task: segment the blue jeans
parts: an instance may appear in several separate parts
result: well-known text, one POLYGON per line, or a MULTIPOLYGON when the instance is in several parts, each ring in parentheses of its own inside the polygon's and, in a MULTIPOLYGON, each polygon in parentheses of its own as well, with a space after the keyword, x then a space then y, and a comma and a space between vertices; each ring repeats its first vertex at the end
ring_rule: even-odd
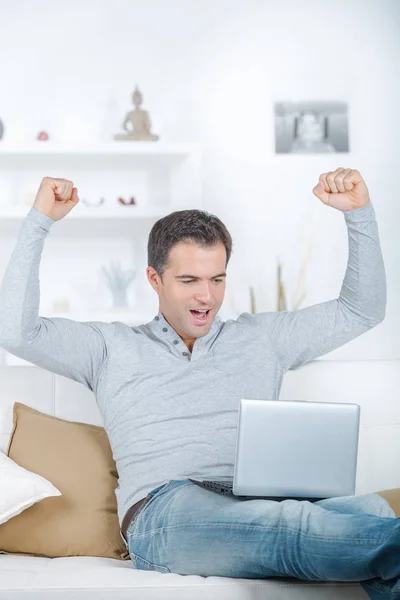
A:
POLYGON ((359 581, 367 594, 373 600, 400 599, 400 520, 383 497, 376 494, 342 497, 313 502, 292 500, 243 499, 218 494, 199 487, 186 479, 171 481, 151 491, 145 502, 134 515, 127 532, 127 546, 133 566, 138 569, 186 575, 215 576, 244 578, 292 577, 305 580, 359 581))

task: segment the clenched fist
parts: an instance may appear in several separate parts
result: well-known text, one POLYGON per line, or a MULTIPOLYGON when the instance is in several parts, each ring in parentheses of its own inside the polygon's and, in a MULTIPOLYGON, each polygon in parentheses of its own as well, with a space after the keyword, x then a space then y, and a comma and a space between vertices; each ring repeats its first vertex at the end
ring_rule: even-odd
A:
POLYGON ((366 205, 369 201, 369 194, 368 189, 358 170, 338 168, 333 172, 323 173, 319 178, 319 182, 313 189, 313 193, 325 204, 342 211, 355 209, 366 205))
POLYGON ((54 220, 57 221, 66 216, 79 201, 77 193, 77 188, 73 187, 73 183, 68 180, 48 177, 44 177, 41 183, 34 203, 34 207, 54 220))

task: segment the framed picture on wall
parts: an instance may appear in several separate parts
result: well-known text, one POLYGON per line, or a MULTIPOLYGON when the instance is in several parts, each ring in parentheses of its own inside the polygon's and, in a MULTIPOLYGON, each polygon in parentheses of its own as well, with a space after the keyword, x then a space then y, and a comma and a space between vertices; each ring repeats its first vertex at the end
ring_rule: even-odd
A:
POLYGON ((317 101, 287 102, 283 101, 274 103, 275 123, 275 150, 277 154, 285 154, 308 153, 312 154, 331 153, 349 153, 348 114, 348 102, 334 101, 317 101))

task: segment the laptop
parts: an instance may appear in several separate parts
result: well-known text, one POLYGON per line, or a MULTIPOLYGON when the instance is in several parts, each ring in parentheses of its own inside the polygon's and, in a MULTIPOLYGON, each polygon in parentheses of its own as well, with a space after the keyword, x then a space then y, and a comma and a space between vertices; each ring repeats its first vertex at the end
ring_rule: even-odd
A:
POLYGON ((239 406, 234 471, 233 477, 224 476, 196 477, 188 478, 195 484, 220 494, 234 495, 244 499, 259 498, 278 500, 291 499, 315 501, 332 497, 354 495, 355 489, 359 434, 360 408, 356 403, 317 402, 294 400, 260 400, 241 398, 239 406))

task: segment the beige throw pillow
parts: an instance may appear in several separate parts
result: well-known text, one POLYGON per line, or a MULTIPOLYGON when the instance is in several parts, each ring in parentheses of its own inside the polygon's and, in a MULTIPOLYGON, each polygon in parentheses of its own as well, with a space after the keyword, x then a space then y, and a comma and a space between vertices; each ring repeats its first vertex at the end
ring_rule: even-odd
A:
POLYGON ((129 557, 119 531, 115 490, 118 484, 116 467, 106 433, 103 427, 68 421, 48 415, 18 402, 14 404, 14 424, 6 454, 20 466, 47 479, 61 492, 62 496, 45 498, 0 526, 0 553, 17 553, 49 557, 82 556, 99 556, 125 560, 129 557))
POLYGON ((400 517, 400 488, 395 488, 393 489, 389 489, 376 492, 384 498, 388 503, 394 511, 396 517, 400 517))

